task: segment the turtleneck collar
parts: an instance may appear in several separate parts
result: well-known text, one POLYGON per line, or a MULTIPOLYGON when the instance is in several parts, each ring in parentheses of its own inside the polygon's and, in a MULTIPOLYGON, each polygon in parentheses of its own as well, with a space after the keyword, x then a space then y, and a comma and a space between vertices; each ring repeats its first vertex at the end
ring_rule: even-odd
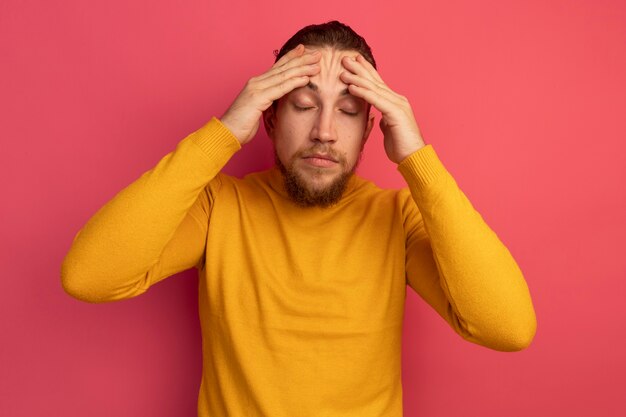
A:
MULTIPOLYGON (((283 197, 290 200, 290 198, 286 190, 283 174, 278 167, 275 165, 266 171, 268 182, 272 190, 279 194, 283 197)), ((367 183, 366 181, 355 174, 353 174, 349 179, 343 194, 339 202, 331 207, 342 205, 353 197, 356 191, 367 183)))

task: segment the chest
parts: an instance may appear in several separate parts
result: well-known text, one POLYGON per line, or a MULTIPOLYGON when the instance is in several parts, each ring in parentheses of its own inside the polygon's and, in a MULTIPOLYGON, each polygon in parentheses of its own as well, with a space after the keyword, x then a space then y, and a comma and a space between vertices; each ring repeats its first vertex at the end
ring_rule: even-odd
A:
POLYGON ((282 210, 271 202, 250 204, 240 201, 236 204, 216 204, 213 208, 208 229, 204 277, 206 288, 214 313, 270 325, 290 326, 294 328, 307 328, 332 324, 336 326, 385 326, 402 316, 405 291, 405 240, 401 222, 390 207, 375 208, 359 205, 332 211, 297 213, 282 210))

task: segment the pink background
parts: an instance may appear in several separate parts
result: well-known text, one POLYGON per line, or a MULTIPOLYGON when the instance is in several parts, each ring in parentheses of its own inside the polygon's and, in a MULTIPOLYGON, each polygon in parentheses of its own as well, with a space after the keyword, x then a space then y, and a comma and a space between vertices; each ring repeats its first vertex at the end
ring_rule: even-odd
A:
MULTIPOLYGON (((154 286, 147 294, 127 301, 97 305, 79 302, 66 295, 60 286, 59 268, 76 232, 98 208, 155 164, 185 136, 224 111, 249 77, 265 71, 274 62, 272 52, 301 26, 339 18, 364 35, 374 50, 381 75, 391 88, 409 98, 426 142, 432 144, 467 196, 515 256, 529 284, 538 316, 538 332, 531 347, 519 353, 500 353, 463 341, 408 288, 403 355, 405 416, 626 416, 625 256, 626 208, 626 2, 615 0, 406 1, 300 2, 188 1, 34 1, 2 0, 0 7, 0 179, 2 187, 0 257, 0 416, 195 416, 201 358, 195 272, 188 271, 154 286)), ((360 174, 384 187, 403 187, 402 179, 384 153, 377 127, 366 149, 360 174)), ((237 176, 272 164, 268 138, 263 132, 228 164, 226 171, 237 176)))

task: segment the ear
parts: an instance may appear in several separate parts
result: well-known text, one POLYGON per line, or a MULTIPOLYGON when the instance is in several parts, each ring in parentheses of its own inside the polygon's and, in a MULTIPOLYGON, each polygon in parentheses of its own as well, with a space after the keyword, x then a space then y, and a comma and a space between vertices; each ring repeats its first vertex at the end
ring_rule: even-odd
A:
POLYGON ((364 147, 367 140, 368 139, 374 125, 375 120, 375 116, 373 113, 369 112, 368 114, 368 118, 366 122, 366 127, 363 135, 361 147, 362 151, 364 147))
POLYGON ((275 107, 274 103, 264 111, 262 115, 265 130, 269 138, 273 141, 274 139, 274 134, 276 122, 276 112, 277 102, 275 107))

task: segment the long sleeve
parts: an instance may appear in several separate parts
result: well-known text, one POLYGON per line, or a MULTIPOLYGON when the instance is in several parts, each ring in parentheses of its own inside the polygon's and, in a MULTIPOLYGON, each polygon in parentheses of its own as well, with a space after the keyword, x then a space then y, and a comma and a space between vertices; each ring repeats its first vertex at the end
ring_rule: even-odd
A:
POLYGON ((94 214, 74 238, 72 245, 61 266, 61 278, 63 287, 67 293, 78 299, 90 302, 103 302, 129 298, 143 293, 153 284, 176 273, 202 264, 212 196, 209 190, 212 181, 219 182, 218 173, 234 153, 240 149, 240 144, 227 128, 216 118, 212 118, 209 122, 179 142, 174 150, 163 157, 157 164, 117 194, 94 214))
POLYGON ((398 169, 408 183, 412 197, 406 206, 407 250, 406 261, 407 283, 448 322, 457 333, 467 340, 499 351, 514 351, 523 349, 531 343, 536 330, 536 318, 528 287, 520 269, 509 251, 474 208, 439 159, 431 145, 426 145, 400 163, 398 169))

